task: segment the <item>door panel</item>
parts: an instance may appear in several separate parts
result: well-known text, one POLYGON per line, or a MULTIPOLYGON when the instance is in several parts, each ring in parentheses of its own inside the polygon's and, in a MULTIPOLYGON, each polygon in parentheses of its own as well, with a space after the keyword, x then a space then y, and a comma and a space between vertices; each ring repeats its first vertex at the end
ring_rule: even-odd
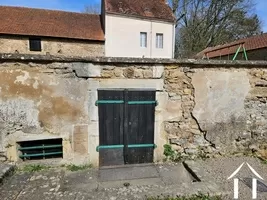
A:
MULTIPOLYGON (((123 144, 123 104, 107 104, 103 103, 98 105, 99 109, 99 120, 100 146, 114 145, 118 145, 123 144)), ((99 162, 100 166, 115 165, 119 165, 124 164, 123 149, 121 148, 109 148, 105 149, 99 149, 100 158, 99 162)), ((98 100, 123 100, 123 91, 98 91, 98 100)))
POLYGON ((99 106, 99 122, 100 144, 103 148, 99 149, 100 157, 100 166, 129 164, 146 163, 153 162, 153 157, 154 147, 152 146, 154 143, 154 132, 155 110, 155 91, 123 90, 98 90, 98 100, 106 100, 97 106, 99 106), (116 100, 124 100, 121 102, 116 102, 116 100), (151 145, 147 146, 147 144, 151 145))
MULTIPOLYGON (((130 91, 128 100, 134 104, 130 104, 129 103, 128 110, 129 117, 128 140, 128 145, 137 144, 154 144, 154 122, 155 104, 139 104, 140 102, 145 101, 155 101, 155 91, 130 91), (135 102, 138 104, 133 103, 135 102)), ((129 153, 128 157, 127 164, 146 163, 153 162, 153 154, 154 148, 148 147, 128 147, 128 153, 129 153)))

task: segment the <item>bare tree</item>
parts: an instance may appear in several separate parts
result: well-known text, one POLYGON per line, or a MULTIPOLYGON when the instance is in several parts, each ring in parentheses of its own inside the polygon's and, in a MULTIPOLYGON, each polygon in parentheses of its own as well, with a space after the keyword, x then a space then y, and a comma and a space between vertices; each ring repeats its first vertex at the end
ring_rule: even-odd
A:
POLYGON ((253 0, 169 0, 169 3, 177 19, 176 26, 177 27, 176 56, 181 57, 189 57, 206 48, 207 47, 228 42, 255 34, 259 33, 261 30, 261 24, 257 15, 253 13, 254 3, 253 5, 253 0))
POLYGON ((101 4, 99 3, 93 3, 95 4, 86 5, 83 12, 90 14, 100 14, 101 12, 101 4))

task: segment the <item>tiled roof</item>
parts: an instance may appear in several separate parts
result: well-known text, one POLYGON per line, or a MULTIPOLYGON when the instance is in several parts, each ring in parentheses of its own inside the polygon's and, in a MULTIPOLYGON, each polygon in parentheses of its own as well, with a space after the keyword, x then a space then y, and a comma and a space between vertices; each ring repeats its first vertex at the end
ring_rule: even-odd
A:
POLYGON ((242 39, 229 43, 223 45, 219 45, 214 47, 209 47, 200 52, 196 55, 197 58, 201 58, 204 56, 209 57, 207 58, 212 58, 233 54, 236 52, 239 47, 239 46, 243 44, 246 50, 246 51, 258 49, 262 48, 267 47, 267 33, 262 33, 264 34, 257 35, 250 37, 242 39))
POLYGON ((175 22, 175 18, 170 7, 166 4, 165 0, 104 0, 106 13, 125 15, 136 17, 140 17, 144 18, 160 20, 162 21, 175 22))
POLYGON ((0 6, 0 34, 12 34, 16 35, 39 36, 54 37, 63 38, 78 39, 89 40, 104 41, 104 35, 101 24, 101 20, 100 15, 85 14, 69 12, 50 10, 36 9, 20 7, 14 7, 0 6))

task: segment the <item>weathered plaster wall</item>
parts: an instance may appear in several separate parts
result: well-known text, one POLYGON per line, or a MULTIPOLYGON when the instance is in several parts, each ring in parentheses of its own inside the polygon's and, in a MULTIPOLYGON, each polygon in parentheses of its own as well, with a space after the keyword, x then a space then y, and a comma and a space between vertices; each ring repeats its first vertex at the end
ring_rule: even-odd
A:
POLYGON ((87 60, 76 60, 64 58, 54 58, 57 62, 51 58, 43 59, 38 57, 36 62, 32 56, 23 56, 23 59, 14 61, 11 56, 3 55, 0 67, 0 126, 1 130, 0 145, 0 151, 5 151, 11 160, 17 160, 16 141, 47 138, 60 137, 64 139, 64 161, 79 162, 89 161, 98 166, 98 154, 95 150, 99 143, 98 116, 98 107, 94 105, 97 98, 97 89, 104 88, 156 88, 158 104, 156 108, 155 133, 155 142, 158 146, 155 150, 155 162, 163 159, 163 145, 167 143, 171 144, 173 148, 183 156, 195 157, 200 156, 211 156, 221 154, 248 153, 256 152, 260 155, 267 155, 267 147, 265 143, 267 130, 267 111, 267 68, 267 63, 258 63, 246 62, 240 63, 191 61, 178 62, 173 61, 121 59, 106 58, 87 60))
MULTIPOLYGON (((72 71, 68 68, 69 64, 54 64, 43 66, 33 64, 31 68, 28 64, 10 63, 3 64, 0 70, 0 103, 0 124, 2 137, 4 140, 0 146, 1 150, 5 150, 6 147, 11 148, 9 159, 16 160, 17 155, 12 150, 14 147, 16 140, 35 139, 47 135, 47 137, 63 137, 65 141, 70 141, 71 134, 76 125, 87 123, 88 110, 86 104, 87 98, 86 94, 87 90, 87 86, 86 81, 77 79, 65 78, 72 75, 72 71)), ((67 152, 65 157, 68 157, 67 152)))
POLYGON ((29 37, 21 36, 22 37, 16 36, 0 36, 0 53, 9 53, 32 54, 38 54, 45 55, 47 54, 59 56, 65 55, 63 56, 104 56, 104 42, 83 41, 67 39, 41 38, 41 43, 42 51, 30 51, 29 44, 29 37))
POLYGON ((213 144, 221 151, 232 151, 231 147, 234 140, 239 137, 246 135, 246 113, 244 103, 250 89, 249 78, 245 70, 239 71, 232 70, 224 71, 219 71, 215 69, 207 71, 198 71, 193 75, 192 82, 195 89, 195 101, 196 103, 192 114, 197 120, 200 126, 201 130, 206 132, 206 139, 213 144), (228 136, 225 135, 226 131, 228 136))

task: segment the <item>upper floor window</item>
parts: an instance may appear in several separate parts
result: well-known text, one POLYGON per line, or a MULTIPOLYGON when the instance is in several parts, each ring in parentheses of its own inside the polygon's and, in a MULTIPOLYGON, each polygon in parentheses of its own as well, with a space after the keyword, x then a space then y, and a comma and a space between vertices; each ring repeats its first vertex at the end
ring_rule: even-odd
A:
POLYGON ((29 43, 30 51, 41 51, 41 39, 39 38, 29 38, 29 43))
POLYGON ((163 48, 163 34, 159 33, 157 33, 156 36, 156 48, 163 48))
POLYGON ((140 45, 141 47, 145 47, 146 49, 147 45, 147 33, 145 32, 141 32, 140 35, 140 45))

